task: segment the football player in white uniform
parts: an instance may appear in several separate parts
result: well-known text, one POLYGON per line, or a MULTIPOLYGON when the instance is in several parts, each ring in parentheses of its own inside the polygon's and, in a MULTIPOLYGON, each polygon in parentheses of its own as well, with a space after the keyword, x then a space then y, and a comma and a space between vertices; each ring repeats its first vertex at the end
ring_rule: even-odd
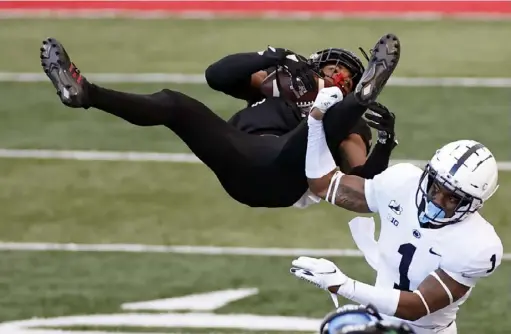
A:
POLYGON ((411 164, 402 163, 390 167, 372 180, 366 180, 356 176, 345 175, 336 169, 325 142, 321 118, 329 107, 336 103, 337 89, 332 87, 322 90, 318 96, 308 119, 309 133, 306 162, 306 173, 311 191, 333 204, 354 212, 365 213, 378 213, 381 221, 381 233, 375 246, 377 255, 373 265, 377 272, 377 278, 374 287, 347 277, 331 260, 301 257, 293 261, 291 271, 294 275, 329 291, 364 305, 372 303, 384 314, 408 321, 418 334, 427 333, 456 333, 456 314, 460 305, 466 300, 479 279, 491 275, 500 264, 503 254, 503 246, 492 225, 483 218, 478 211, 498 188, 498 170, 496 161, 489 149, 474 140, 461 140, 450 143, 438 150, 423 170, 411 164))

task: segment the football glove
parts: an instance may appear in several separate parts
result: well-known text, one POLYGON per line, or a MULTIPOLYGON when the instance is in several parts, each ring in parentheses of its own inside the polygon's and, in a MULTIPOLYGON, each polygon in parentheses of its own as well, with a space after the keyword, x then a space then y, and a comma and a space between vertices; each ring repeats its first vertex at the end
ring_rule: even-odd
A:
POLYGON ((316 79, 308 61, 305 57, 301 56, 290 50, 282 48, 276 48, 269 46, 262 54, 264 56, 273 59, 276 65, 285 68, 290 74, 293 87, 296 91, 300 91, 300 86, 303 86, 308 92, 317 89, 316 79))
POLYGON ((389 141, 393 141, 395 147, 398 143, 395 137, 395 117, 394 113, 390 112, 387 107, 377 102, 374 102, 368 106, 369 112, 366 112, 364 116, 369 126, 377 130, 378 136, 378 143, 385 144, 389 141))
POLYGON ((315 108, 319 109, 322 113, 326 113, 327 110, 337 103, 341 102, 343 99, 343 94, 340 88, 336 86, 324 88, 319 91, 313 104, 311 108, 315 108))
POLYGON ((323 258, 318 259, 316 258, 302 256, 292 261, 292 267, 290 270, 291 273, 300 279, 304 280, 324 290, 327 290, 333 293, 337 293, 338 287, 348 282, 349 278, 332 262, 323 258))

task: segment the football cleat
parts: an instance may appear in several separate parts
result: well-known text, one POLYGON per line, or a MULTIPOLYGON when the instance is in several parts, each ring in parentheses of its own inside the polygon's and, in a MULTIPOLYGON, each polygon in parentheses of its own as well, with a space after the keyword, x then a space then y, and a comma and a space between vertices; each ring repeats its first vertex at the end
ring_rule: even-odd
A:
POLYGON ((66 51, 60 42, 53 38, 48 38, 42 42, 40 50, 41 65, 44 71, 49 78, 56 89, 62 103, 69 107, 78 108, 88 108, 89 104, 87 92, 87 81, 81 74, 79 70, 71 60, 66 51))
POLYGON ((371 51, 371 57, 367 67, 355 89, 355 96, 360 104, 367 105, 375 102, 378 96, 382 92, 383 88, 397 66, 400 58, 400 42, 397 36, 393 34, 388 34, 381 37, 375 46, 371 51))

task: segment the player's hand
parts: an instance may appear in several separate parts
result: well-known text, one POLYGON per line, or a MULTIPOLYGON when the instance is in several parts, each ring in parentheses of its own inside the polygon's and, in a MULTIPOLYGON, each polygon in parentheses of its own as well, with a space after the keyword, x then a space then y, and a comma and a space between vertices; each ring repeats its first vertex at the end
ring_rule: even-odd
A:
POLYGON ((297 93, 303 90, 310 91, 317 89, 317 85, 315 77, 306 57, 301 56, 290 50, 283 48, 275 48, 269 45, 266 51, 261 52, 263 56, 273 59, 276 65, 284 67, 289 73, 291 77, 293 88, 297 93))
POLYGON ((336 293, 340 286, 344 284, 348 281, 348 277, 332 262, 323 258, 318 259, 316 258, 302 256, 292 261, 292 267, 290 271, 293 275, 314 285, 322 289, 330 291, 332 293, 336 293))
POLYGON ((340 88, 336 86, 324 88, 319 91, 313 104, 311 110, 315 108, 319 110, 324 114, 330 108, 337 103, 341 102, 343 99, 343 94, 340 88))
POLYGON ((309 63, 302 59, 300 55, 292 54, 291 55, 287 55, 282 66, 287 70, 291 76, 292 84, 294 89, 298 92, 300 92, 300 85, 307 91, 313 91, 317 89, 317 83, 315 78, 314 73, 310 67, 309 63))
POLYGON ((364 116, 366 119, 368 125, 378 131, 378 140, 381 144, 385 144, 389 141, 393 141, 395 147, 397 144, 397 140, 395 140, 395 114, 389 111, 387 107, 377 102, 374 102, 368 106, 369 112, 366 112, 364 116))
POLYGON ((270 46, 268 46, 266 50, 259 52, 262 56, 269 58, 273 60, 274 60, 275 65, 283 65, 286 56, 291 55, 296 53, 288 49, 282 48, 277 48, 270 46))

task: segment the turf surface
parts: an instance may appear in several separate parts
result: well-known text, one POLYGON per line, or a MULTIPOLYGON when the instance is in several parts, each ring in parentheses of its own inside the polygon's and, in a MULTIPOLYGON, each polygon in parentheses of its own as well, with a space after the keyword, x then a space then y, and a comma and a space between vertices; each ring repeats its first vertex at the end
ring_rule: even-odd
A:
POLYGON ((108 20, 21 20, 3 20, 0 35, 0 41, 5 47, 0 55, 0 71, 39 72, 38 51, 42 39, 50 35, 62 41, 76 63, 84 72, 177 72, 200 73, 210 63, 231 52, 257 51, 266 48, 268 44, 279 47, 286 47, 307 56, 314 51, 330 47, 342 47, 357 51, 360 45, 369 51, 381 35, 391 31, 400 37, 403 49, 402 58, 395 75, 443 77, 450 76, 511 77, 511 69, 507 64, 511 56, 511 46, 507 43, 511 21, 490 21, 450 20, 440 21, 342 20, 284 21, 236 20, 181 20, 177 19, 147 20, 112 19, 108 20))
MULTIPOLYGON (((144 128, 134 126, 114 116, 91 109, 89 111, 68 109, 61 104, 50 83, 0 83, 0 98, 3 102, 0 106, 0 141, 4 148, 88 149, 134 151, 175 152, 190 152, 183 143, 170 131, 163 127, 144 128)), ((394 158, 428 159, 436 149, 449 141, 469 138, 478 140, 489 146, 499 160, 511 160, 511 152, 508 147, 511 140, 509 109, 509 90, 504 88, 461 88, 387 87, 379 100, 397 115, 396 130, 400 143, 393 153, 394 158)), ((212 90, 206 85, 146 84, 105 84, 104 86, 130 92, 151 93, 166 88, 178 90, 202 101, 223 118, 227 119, 235 112, 243 107, 243 102, 212 90)))
MULTIPOLYGON (((242 256, 206 256, 190 255, 109 253, 105 254, 85 253, 67 253, 1 252, 0 257, 0 293, 4 296, 0 300, 0 313, 3 320, 26 319, 33 317, 52 317, 64 315, 77 315, 122 313, 120 305, 124 303, 150 300, 234 288, 259 288, 258 294, 231 303, 215 311, 220 314, 249 314, 295 316, 321 318, 333 307, 327 294, 292 277, 288 272, 291 258, 246 257, 242 256)), ((482 281, 474 291, 472 297, 462 306, 459 314, 458 329, 460 333, 510 333, 511 325, 506 319, 509 306, 509 278, 511 274, 511 265, 506 263, 491 277, 482 281)), ((375 275, 361 259, 332 258, 349 276, 371 283, 375 275)), ((208 331, 196 329, 191 331, 187 328, 184 332, 208 332, 225 333, 220 328, 208 331)), ((152 328, 150 324, 144 332, 154 332, 152 328)), ((176 329, 168 329, 167 332, 176 333, 176 329)), ((127 331, 113 325, 113 329, 127 331)))

